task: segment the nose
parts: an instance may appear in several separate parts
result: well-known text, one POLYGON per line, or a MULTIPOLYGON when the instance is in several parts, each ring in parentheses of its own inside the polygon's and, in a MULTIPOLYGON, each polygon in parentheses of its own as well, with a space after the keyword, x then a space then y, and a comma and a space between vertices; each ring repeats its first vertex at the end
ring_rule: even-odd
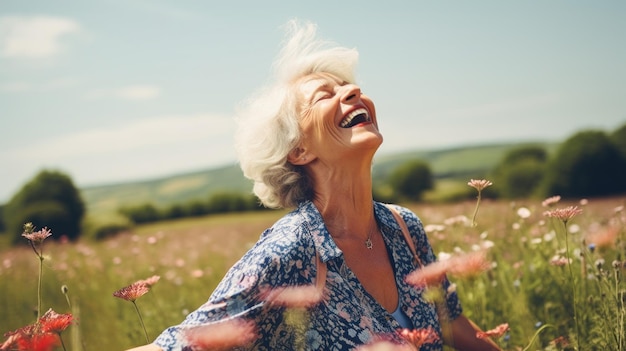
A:
POLYGON ((361 91, 359 87, 357 85, 353 84, 348 84, 341 87, 342 93, 341 91, 342 96, 341 101, 344 103, 353 103, 359 100, 359 99, 361 95, 361 91))

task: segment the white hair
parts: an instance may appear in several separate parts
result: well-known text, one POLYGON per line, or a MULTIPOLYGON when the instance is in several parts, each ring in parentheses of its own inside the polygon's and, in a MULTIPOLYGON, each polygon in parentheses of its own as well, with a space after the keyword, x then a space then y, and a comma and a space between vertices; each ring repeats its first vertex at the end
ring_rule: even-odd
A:
POLYGON ((311 183, 301 166, 293 165, 287 161, 288 155, 301 141, 301 130, 299 125, 298 102, 293 88, 296 81, 305 76, 318 72, 330 73, 349 83, 355 83, 354 70, 358 60, 358 52, 354 49, 345 48, 316 37, 317 25, 308 22, 302 23, 296 20, 290 20, 286 25, 286 37, 280 52, 273 63, 271 79, 268 84, 243 103, 238 112, 238 128, 235 139, 239 162, 245 176, 254 182, 253 191, 264 206, 271 208, 295 207, 299 203, 312 197, 311 183))

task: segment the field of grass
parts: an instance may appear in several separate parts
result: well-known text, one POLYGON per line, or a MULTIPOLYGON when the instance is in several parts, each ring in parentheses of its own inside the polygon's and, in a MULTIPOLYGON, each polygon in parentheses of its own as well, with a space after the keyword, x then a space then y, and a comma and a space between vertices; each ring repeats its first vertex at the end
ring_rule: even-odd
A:
MULTIPOLYGON (((542 215, 546 209, 537 199, 514 202, 482 201, 475 227, 467 224, 474 211, 475 201, 447 204, 405 204, 421 216, 435 252, 442 256, 487 247, 492 269, 476 277, 465 279, 453 279, 467 315, 486 330, 507 322, 511 331, 497 342, 506 350, 558 350, 553 340, 563 337, 580 350, 625 350, 624 265, 626 212, 623 197, 555 204, 559 208, 576 204, 583 212, 569 221, 567 235, 562 222, 542 215), (555 265, 554 256, 572 257, 571 265, 555 265), (530 342, 541 327, 538 337, 530 342)), ((67 350, 121 350, 145 343, 145 338, 132 303, 111 296, 113 292, 137 280, 159 274, 161 279, 150 292, 137 301, 151 339, 170 325, 180 323, 186 314, 205 302, 225 272, 283 212, 261 212, 214 216, 158 223, 136 227, 131 231, 100 242, 56 243, 50 240, 45 242, 42 290, 42 311, 52 308, 59 313, 73 312, 79 322, 63 334, 67 350), (61 290, 62 284, 68 286, 71 310, 61 290)), ((39 260, 25 241, 23 246, 0 251, 0 331, 8 332, 34 322, 37 303, 37 283, 39 260)))

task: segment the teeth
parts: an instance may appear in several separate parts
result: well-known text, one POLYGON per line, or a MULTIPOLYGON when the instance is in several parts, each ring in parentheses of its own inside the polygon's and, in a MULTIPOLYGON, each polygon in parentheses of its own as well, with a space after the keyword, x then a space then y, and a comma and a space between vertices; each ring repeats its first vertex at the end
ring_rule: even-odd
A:
POLYGON ((365 114, 366 120, 369 121, 370 119, 369 115, 366 109, 362 108, 360 108, 353 111, 343 118, 340 123, 340 127, 344 127, 348 126, 355 117, 361 114, 365 114))

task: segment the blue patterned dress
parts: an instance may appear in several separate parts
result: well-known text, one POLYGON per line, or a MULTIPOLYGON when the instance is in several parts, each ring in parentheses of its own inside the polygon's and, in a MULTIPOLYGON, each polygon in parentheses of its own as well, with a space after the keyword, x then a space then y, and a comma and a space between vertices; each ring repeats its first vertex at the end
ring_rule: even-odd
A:
MULTIPOLYGON (((367 292, 346 264, 341 251, 334 242, 325 226, 322 217, 312 202, 308 201, 280 219, 262 234, 259 240, 229 271, 206 303, 192 313, 179 325, 168 328, 153 342, 167 351, 192 350, 185 342, 183 335, 185 329, 235 318, 252 319, 257 325, 259 337, 254 344, 244 350, 292 350, 296 337, 294 330, 285 321, 284 308, 268 307, 259 297, 259 291, 265 287, 299 286, 315 284, 316 272, 316 252, 327 267, 326 283, 323 302, 310 309, 309 325, 305 332, 307 350, 350 350, 383 338, 402 342, 395 332, 401 328, 397 321, 367 292)), ((374 202, 374 212, 393 264, 402 310, 417 329, 432 327, 442 336, 437 309, 422 296, 423 291, 406 284, 405 277, 417 267, 413 260, 413 256, 391 211, 384 204, 374 202)), ((426 265, 436 260, 419 218, 408 209, 396 206, 408 227, 422 262, 426 265)), ((462 311, 456 292, 446 293, 446 302, 438 308, 445 311, 451 320, 457 317, 462 311)), ((439 342, 422 346, 422 351, 443 349, 439 342)), ((447 290, 449 283, 446 278, 443 284, 443 291, 447 290)))

